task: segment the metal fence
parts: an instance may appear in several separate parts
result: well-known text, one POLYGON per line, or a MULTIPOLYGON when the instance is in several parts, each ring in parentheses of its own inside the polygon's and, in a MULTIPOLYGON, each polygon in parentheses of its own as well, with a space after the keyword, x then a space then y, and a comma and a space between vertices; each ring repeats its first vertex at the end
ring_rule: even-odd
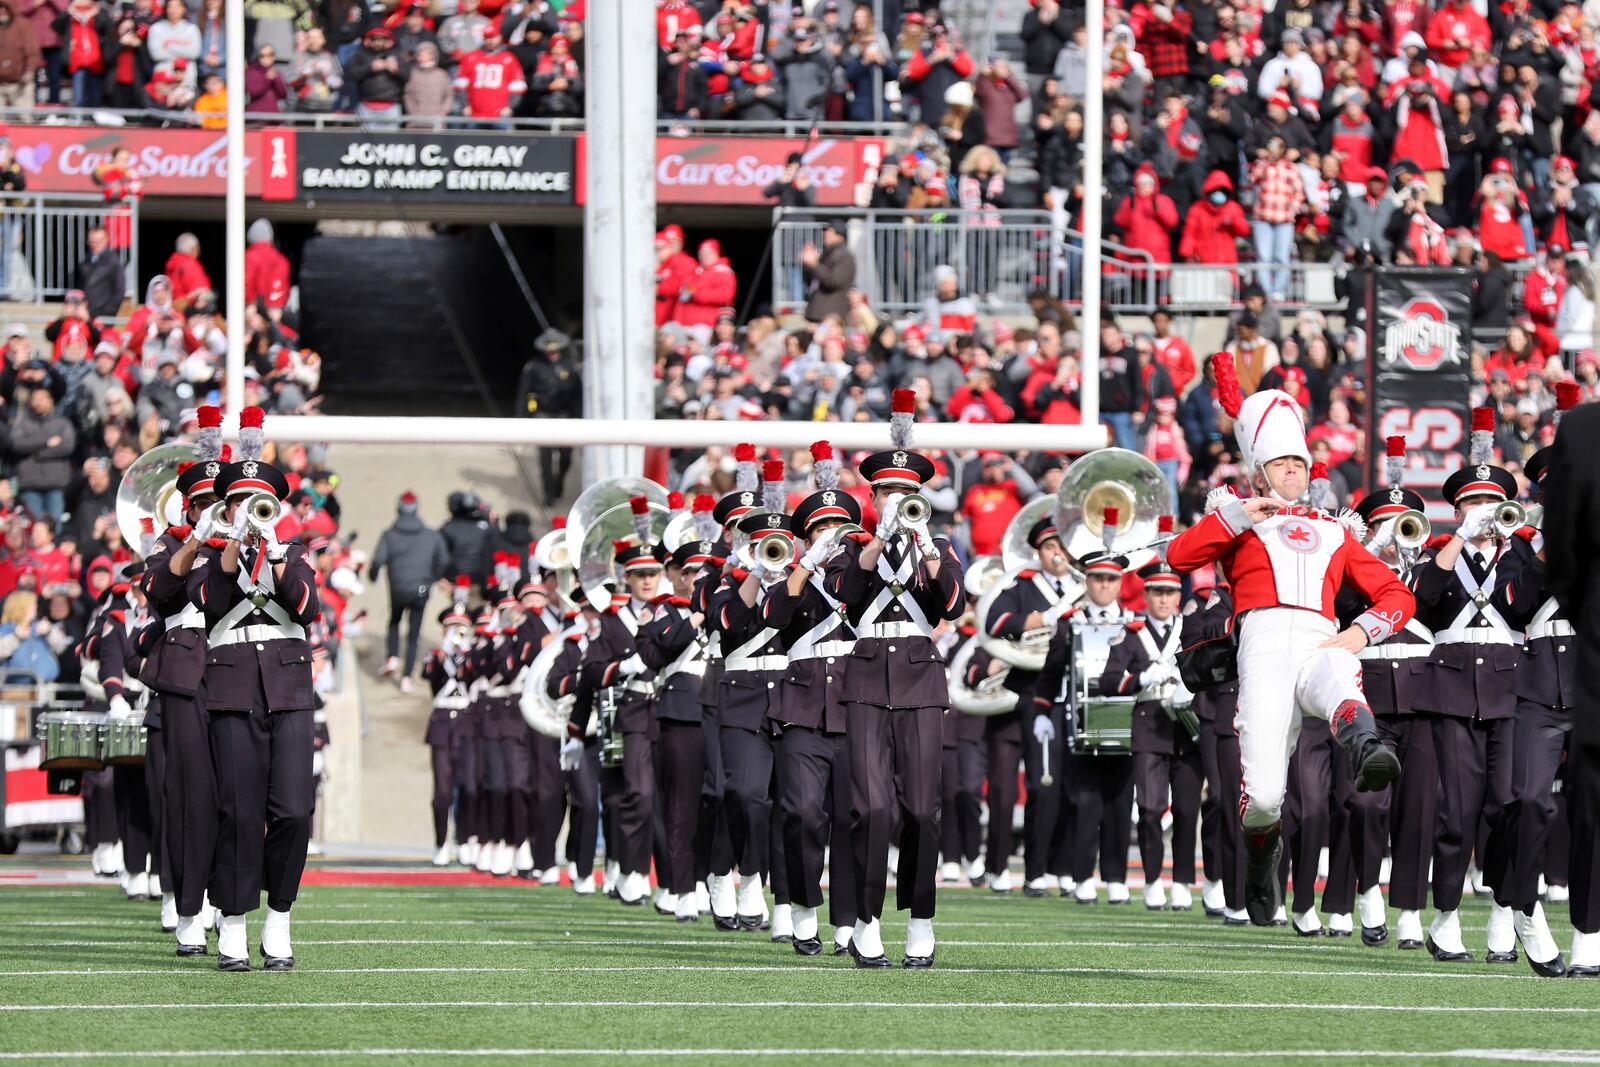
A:
POLYGON ((87 233, 95 227, 105 225, 111 236, 112 249, 124 264, 125 295, 135 298, 138 255, 139 201, 109 205, 99 194, 39 193, 13 193, 0 200, 0 299, 28 303, 59 301, 68 290, 78 287, 77 267, 87 254, 87 233))
MULTIPOLYGON (((1070 305, 1082 303, 1083 235, 1065 228, 1049 212, 1017 210, 991 212, 842 210, 820 213, 814 209, 775 209, 772 251, 772 306, 779 315, 802 311, 809 294, 799 256, 807 244, 820 245, 823 218, 847 221, 848 243, 856 261, 856 285, 874 308, 893 315, 913 313, 934 293, 936 269, 945 265, 957 271, 961 290, 995 315, 1026 313, 1030 295, 1042 291, 1070 305)), ((1229 311, 1241 305, 1243 287, 1279 272, 1286 280, 1284 306, 1334 310, 1344 306, 1335 289, 1340 265, 1310 263, 1217 265, 1157 264, 1146 251, 1102 240, 1101 298, 1112 311, 1147 314, 1160 305, 1191 314, 1229 311)))

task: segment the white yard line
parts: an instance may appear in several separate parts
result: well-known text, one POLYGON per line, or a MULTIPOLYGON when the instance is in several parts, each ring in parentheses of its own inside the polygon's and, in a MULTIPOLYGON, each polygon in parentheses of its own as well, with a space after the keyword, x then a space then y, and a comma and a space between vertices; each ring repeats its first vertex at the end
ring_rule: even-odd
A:
POLYGON ((277 1002, 93 1003, 26 1005, 0 1005, 0 1013, 31 1013, 84 1011, 130 1011, 374 1009, 588 1009, 826 1009, 941 1010, 945 1009, 1146 1011, 1150 1010, 1368 1012, 1390 1013, 1600 1015, 1599 1007, 1416 1005, 1311 1003, 1264 1001, 1242 1003, 1222 1001, 861 1001, 770 1000, 741 1002, 702 1000, 465 1000, 443 1001, 336 1001, 298 1000, 277 1002))
POLYGON ((0 1052, 0 1061, 125 1059, 194 1059, 219 1057, 316 1058, 345 1057, 438 1057, 443 1058, 538 1057, 612 1058, 617 1057, 706 1057, 727 1056, 781 1058, 819 1056, 856 1058, 965 1059, 1092 1059, 1175 1060, 1214 1059, 1432 1059, 1454 1061, 1600 1064, 1600 1050, 1474 1049, 1415 1051, 1379 1050, 1250 1050, 1063 1049, 849 1048, 822 1047, 816 1048, 667 1048, 618 1049, 544 1048, 367 1048, 92 1051, 60 1050, 29 1052, 0 1052))

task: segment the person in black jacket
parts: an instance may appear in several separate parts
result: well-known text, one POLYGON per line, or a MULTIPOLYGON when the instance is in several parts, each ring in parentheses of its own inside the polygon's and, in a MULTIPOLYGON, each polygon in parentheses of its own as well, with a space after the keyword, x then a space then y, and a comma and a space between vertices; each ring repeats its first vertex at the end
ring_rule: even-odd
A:
POLYGON ((394 35, 383 26, 374 26, 363 34, 361 46, 351 56, 345 67, 346 84, 354 87, 358 113, 366 120, 397 124, 401 113, 401 103, 409 66, 394 48, 394 35))
POLYGON ((1481 250, 1477 255, 1473 283, 1472 306, 1474 330, 1498 337, 1504 334, 1509 324, 1509 295, 1510 279, 1502 261, 1496 253, 1481 250))
POLYGON ((116 315, 127 294, 126 267, 119 254, 109 247, 109 236, 104 226, 95 226, 86 233, 86 256, 76 264, 75 286, 84 292, 90 317, 94 319, 116 315))
POLYGON ((1070 40, 1075 26, 1075 19, 1062 10, 1058 0, 1039 0, 1038 4, 1028 10, 1024 17, 1020 33, 1023 43, 1024 65, 1031 94, 1036 94, 1043 83, 1053 72, 1057 55, 1070 40))
MULTIPOLYGON (((535 341, 537 352, 523 367, 518 384, 519 417, 576 418, 582 416, 582 379, 577 359, 569 351, 570 339, 559 331, 547 328, 535 341)), ((564 491, 565 480, 572 464, 573 450, 569 447, 543 447, 538 451, 545 508, 555 507, 564 491)))
POLYGON ((396 520, 381 536, 372 560, 371 579, 375 584, 386 567, 389 573, 390 612, 386 640, 386 662, 381 674, 387 676, 399 673, 401 690, 409 693, 413 685, 412 674, 417 662, 418 644, 429 592, 434 582, 445 576, 450 559, 445 539, 439 533, 427 527, 418 516, 418 498, 408 490, 398 499, 396 520), (399 632, 403 616, 409 616, 403 672, 399 657, 399 632))
POLYGON ((698 119, 706 116, 707 100, 707 76, 699 61, 700 40, 698 27, 680 30, 673 50, 661 53, 658 65, 657 88, 659 117, 666 119, 698 119))
POLYGON ((449 551, 449 574, 466 574, 477 586, 483 586, 491 575, 491 563, 496 537, 483 502, 474 493, 458 491, 450 494, 447 502, 451 517, 439 530, 449 551))

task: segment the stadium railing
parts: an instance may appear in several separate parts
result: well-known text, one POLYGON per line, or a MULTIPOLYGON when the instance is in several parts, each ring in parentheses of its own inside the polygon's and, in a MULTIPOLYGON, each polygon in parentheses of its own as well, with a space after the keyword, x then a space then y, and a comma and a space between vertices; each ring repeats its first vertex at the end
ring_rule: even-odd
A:
MULTIPOLYGON (((0 248, 4 269, 0 271, 0 298, 22 303, 38 303, 61 300, 67 291, 76 287, 76 266, 85 255, 89 229, 105 224, 113 214, 119 217, 111 233, 125 235, 124 246, 115 249, 126 267, 139 261, 139 200, 109 203, 99 193, 17 192, 0 195, 0 248)), ((126 295, 137 300, 135 270, 125 269, 126 295)))

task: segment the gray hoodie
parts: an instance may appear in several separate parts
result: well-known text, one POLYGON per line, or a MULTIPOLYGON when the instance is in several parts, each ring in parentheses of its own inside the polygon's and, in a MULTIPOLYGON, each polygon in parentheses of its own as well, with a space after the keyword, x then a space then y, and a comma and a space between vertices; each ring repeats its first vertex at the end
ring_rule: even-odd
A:
POLYGON ((399 600, 426 599, 431 584, 445 575, 449 564, 449 553, 443 537, 436 531, 424 525, 416 514, 402 511, 393 525, 382 534, 371 563, 371 579, 375 584, 386 567, 389 572, 389 586, 392 598, 399 600))

